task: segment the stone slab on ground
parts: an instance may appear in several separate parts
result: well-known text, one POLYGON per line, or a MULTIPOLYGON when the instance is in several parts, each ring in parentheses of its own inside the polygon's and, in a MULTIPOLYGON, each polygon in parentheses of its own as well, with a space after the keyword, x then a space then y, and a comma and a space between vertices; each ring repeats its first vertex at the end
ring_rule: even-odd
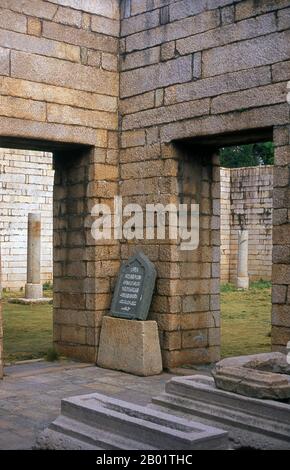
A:
POLYGON ((287 363, 286 356, 285 354, 278 352, 270 352, 268 353, 262 353, 250 355, 245 355, 226 358, 216 363, 215 368, 226 367, 244 367, 258 370, 262 371, 266 371, 275 373, 290 374, 290 364, 287 363))
POLYGON ((53 299, 51 298, 47 298, 43 297, 43 298, 34 299, 20 298, 12 298, 8 299, 9 304, 10 303, 17 304, 30 305, 47 304, 51 304, 53 303, 53 299))
POLYGON ((195 420, 221 428, 228 431, 232 449, 242 447, 260 449, 285 449, 290 450, 290 403, 284 403, 271 400, 264 400, 243 396, 216 388, 213 378, 201 375, 197 375, 190 377, 174 377, 166 384, 165 393, 152 399, 153 409, 164 410, 164 408, 180 417, 191 416, 195 420))
POLYGON ((220 389, 251 397, 259 398, 263 399, 282 400, 290 399, 290 376, 284 374, 280 374, 264 371, 260 371, 244 367, 220 367, 212 371, 216 386, 220 389))
POLYGON ((290 370, 290 366, 286 360, 286 355, 278 352, 266 353, 245 356, 240 356, 224 359, 218 362, 212 371, 216 386, 221 389, 252 397, 277 400, 283 400, 290 399, 290 370))
POLYGON ((74 397, 62 400, 61 414, 38 438, 36 447, 40 449, 79 449, 112 450, 116 449, 129 450, 195 450, 228 449, 228 439, 227 432, 211 427, 200 424, 192 420, 177 417, 173 415, 133 404, 96 393, 89 395, 74 397))
POLYGON ((154 321, 148 321, 128 320, 114 317, 104 316, 102 325, 97 363, 98 366, 109 369, 118 370, 141 376, 148 376, 160 374, 162 371, 162 362, 157 323, 154 321))

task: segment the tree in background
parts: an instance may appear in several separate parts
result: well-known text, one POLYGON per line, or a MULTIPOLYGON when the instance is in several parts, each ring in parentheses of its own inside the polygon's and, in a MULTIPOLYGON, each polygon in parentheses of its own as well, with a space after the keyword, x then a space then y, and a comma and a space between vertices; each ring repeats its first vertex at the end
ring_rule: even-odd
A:
POLYGON ((220 149, 220 163, 222 167, 234 168, 241 167, 255 166, 264 165, 274 165, 274 147, 273 142, 266 142, 264 143, 259 143, 243 145, 240 146, 226 147, 220 149))

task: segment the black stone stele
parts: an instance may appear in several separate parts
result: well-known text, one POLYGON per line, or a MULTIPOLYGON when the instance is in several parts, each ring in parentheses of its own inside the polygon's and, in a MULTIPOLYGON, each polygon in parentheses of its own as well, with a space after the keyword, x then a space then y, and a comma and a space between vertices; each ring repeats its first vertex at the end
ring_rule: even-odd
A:
POLYGON ((111 316, 129 319, 142 320, 146 320, 148 315, 154 289, 156 278, 156 268, 143 252, 139 252, 133 256, 126 262, 121 267, 115 289, 110 312, 111 316))

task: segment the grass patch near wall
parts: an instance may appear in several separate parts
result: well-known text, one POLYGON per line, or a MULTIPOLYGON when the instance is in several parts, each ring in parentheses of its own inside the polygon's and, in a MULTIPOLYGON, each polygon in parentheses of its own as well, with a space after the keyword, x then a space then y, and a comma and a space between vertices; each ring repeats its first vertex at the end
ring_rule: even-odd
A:
POLYGON ((271 282, 261 280, 250 284, 250 290, 238 290, 231 284, 221 285, 221 342, 222 346, 221 351, 222 357, 259 353, 270 351, 271 339, 270 335, 271 327, 271 282))
MULTIPOLYGON (((52 347, 52 305, 31 305, 11 304, 7 302, 8 297, 18 297, 24 294, 17 292, 5 292, 3 298, 4 348, 4 361, 7 363, 25 360, 42 358, 46 357, 48 352, 52 347)), ((45 292, 45 296, 52 296, 51 290, 45 292)))

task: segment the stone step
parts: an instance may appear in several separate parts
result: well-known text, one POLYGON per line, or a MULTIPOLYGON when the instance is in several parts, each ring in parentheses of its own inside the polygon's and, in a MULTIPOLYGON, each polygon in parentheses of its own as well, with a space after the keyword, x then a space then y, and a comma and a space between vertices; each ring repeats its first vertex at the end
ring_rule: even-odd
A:
POLYGON ((166 385, 165 393, 152 399, 153 409, 161 410, 166 409, 180 417, 189 416, 206 424, 211 424, 229 432, 230 439, 234 442, 234 447, 243 446, 266 449, 290 449, 290 404, 242 396, 231 392, 217 389, 212 378, 199 375, 189 377, 177 377, 172 379, 166 385))
POLYGON ((170 414, 126 402, 96 393, 88 395, 62 399, 61 414, 40 436, 37 441, 37 448, 45 449, 58 448, 70 449, 74 444, 79 448, 91 447, 95 449, 158 450, 228 449, 228 439, 227 432, 201 424, 190 419, 180 418, 170 414))

